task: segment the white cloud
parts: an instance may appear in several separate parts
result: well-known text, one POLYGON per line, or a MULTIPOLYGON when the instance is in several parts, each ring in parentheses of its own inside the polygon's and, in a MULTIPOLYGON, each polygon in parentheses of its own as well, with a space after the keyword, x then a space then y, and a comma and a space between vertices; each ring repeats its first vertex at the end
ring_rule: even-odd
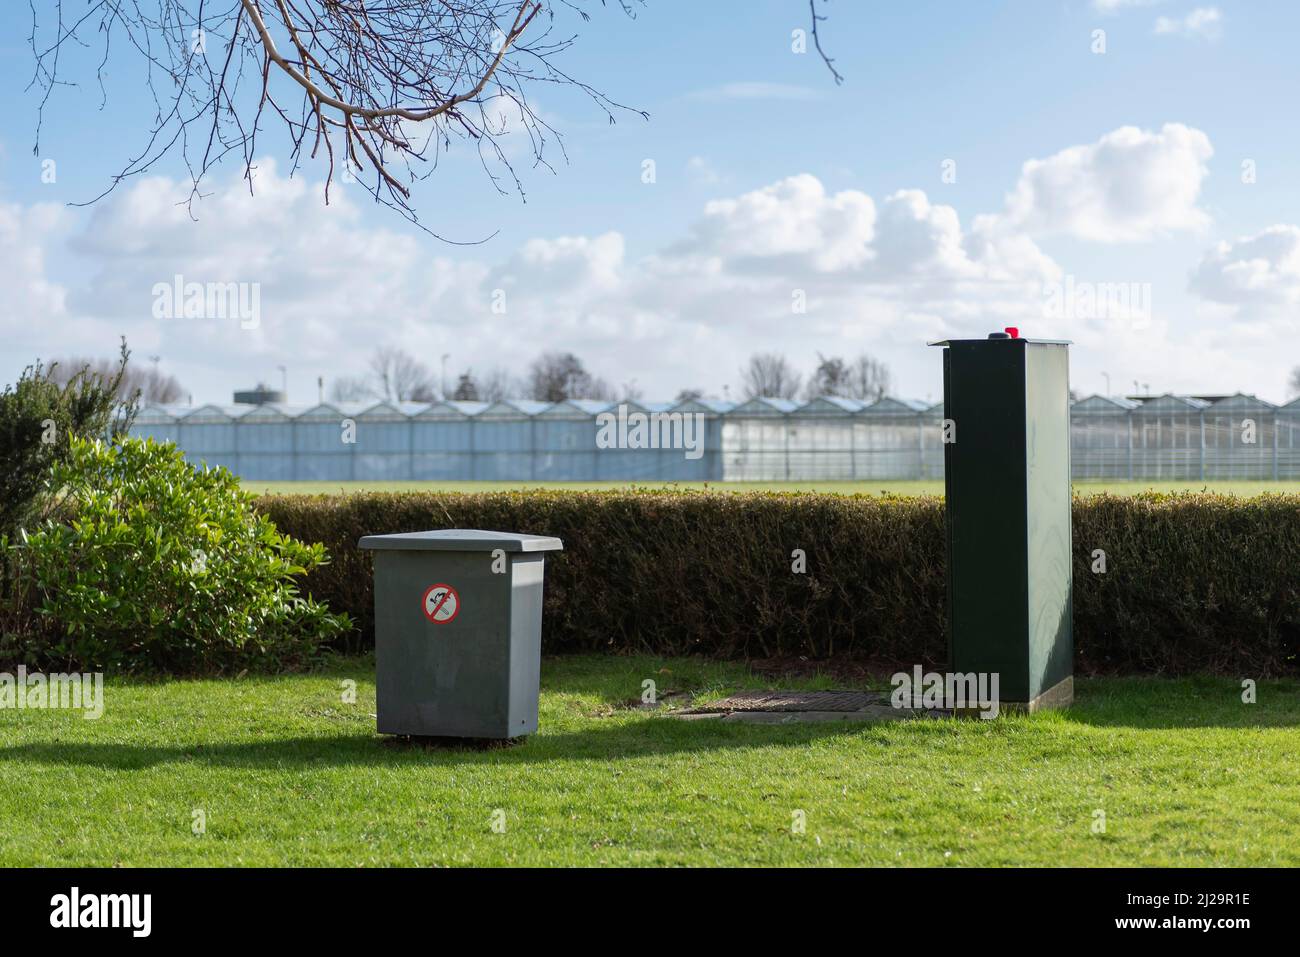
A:
POLYGON ((1153 6, 1165 2, 1165 0, 1092 0, 1092 7, 1099 12, 1110 14, 1116 13, 1123 9, 1129 8, 1153 6))
POLYGON ((821 91, 810 87, 765 81, 743 81, 729 83, 689 93, 689 98, 713 101, 759 100, 804 101, 822 97, 821 91))
POLYGON ((946 278, 972 278, 978 275, 978 268, 969 260, 963 247, 961 226, 956 211, 953 207, 932 204, 923 190, 900 190, 887 198, 881 210, 878 227, 879 235, 873 251, 873 273, 884 279, 919 275, 946 278))
POLYGON ((967 281, 1000 283, 1049 280, 1057 276, 1059 269, 1027 236, 997 233, 984 218, 978 217, 969 233, 964 231, 954 207, 933 204, 922 190, 902 190, 887 198, 882 208, 877 227, 876 252, 870 273, 877 280, 887 282, 918 278, 938 282, 967 281))
POLYGON ((1154 32, 1158 35, 1170 35, 1211 40, 1221 37, 1223 17, 1219 9, 1214 7, 1194 9, 1184 17, 1160 17, 1155 21, 1154 32))
MULTIPOLYGON (((1062 236, 1109 242, 1147 239, 1208 222, 1197 201, 1211 147, 1203 132, 1172 124, 1155 133, 1126 128, 1026 165, 1003 210, 968 218, 919 189, 904 189, 876 199, 859 189, 828 190, 816 176, 802 174, 704 204, 698 216, 656 251, 632 254, 623 234, 538 236, 501 256, 474 249, 458 260, 413 235, 373 226, 362 217, 356 189, 336 184, 329 207, 322 205, 320 183, 280 175, 273 164, 261 164, 252 198, 238 176, 219 183, 197 206, 197 224, 183 207, 184 185, 157 177, 144 178, 97 206, 71 245, 87 266, 65 296, 45 274, 40 249, 57 238, 35 211, 0 206, 0 269, 13 281, 27 281, 28 311, 45 317, 38 334, 58 352, 109 354, 123 332, 140 355, 156 354, 203 400, 227 400, 231 389, 273 376, 277 364, 289 364, 292 400, 315 399, 315 377, 358 374, 374 344, 399 343, 437 370, 442 353, 451 353, 449 371, 505 366, 519 372, 543 349, 572 349, 599 375, 618 383, 634 378, 656 399, 686 385, 718 391, 748 354, 759 348, 781 350, 805 365, 815 351, 873 351, 892 363, 901 380, 931 381, 935 360, 919 345, 927 339, 976 334, 1014 323, 1037 336, 1073 338, 1099 354, 1121 341, 1185 376, 1199 373, 1191 338, 1158 314, 1145 332, 1044 315, 1043 283, 1061 279, 1063 268, 1039 246, 1039 238, 1062 236), (150 314, 151 289, 178 273, 198 282, 262 282, 262 322, 255 331, 217 320, 156 320, 150 314), (493 311, 494 291, 504 290, 505 313, 493 311)), ((1213 250, 1192 285, 1213 308, 1231 311, 1239 301, 1296 302, 1298 227, 1279 227, 1213 250)))
POLYGON ((688 159, 686 166, 688 175, 697 185, 706 186, 716 185, 723 182, 723 177, 706 157, 700 156, 693 156, 688 159))
POLYGON ((1002 226, 1036 235, 1060 235, 1106 243, 1145 241, 1176 231, 1202 229, 1210 223, 1209 215, 1197 204, 1213 148, 1205 132, 1172 122, 1155 133, 1128 126, 1107 133, 1094 143, 1067 148, 1050 157, 1025 162, 1017 185, 1008 197, 1002 226))
POLYGON ((617 290, 625 281, 623 237, 616 231, 591 238, 580 236, 529 240, 501 266, 492 270, 486 281, 491 288, 505 290, 508 296, 514 291, 533 299, 583 299, 617 290))
POLYGON ((693 225, 689 237, 665 250, 665 268, 694 273, 775 276, 837 277, 844 281, 887 283, 1035 280, 1055 276, 1056 266, 1025 236, 1000 235, 983 223, 967 233, 954 207, 932 203, 922 190, 901 190, 885 198, 879 209, 870 195, 851 189, 828 195, 820 179, 803 173, 737 197, 707 202, 702 218, 693 225))
POLYGON ((873 237, 876 212, 871 197, 856 190, 827 195, 821 182, 810 174, 793 176, 733 199, 712 200, 705 205, 703 218, 694 225, 691 237, 678 245, 677 252, 696 256, 725 258, 735 267, 754 261, 761 268, 771 268, 771 262, 778 259, 789 266, 823 273, 860 265, 873 256, 870 244, 873 237))
POLYGON ((121 332, 139 354, 162 354, 182 381, 210 399, 228 399, 229 390, 266 376, 280 363, 332 373, 357 370, 372 346, 389 340, 421 343, 421 336, 446 335, 470 308, 464 297, 474 291, 484 267, 431 256, 415 236, 364 226, 353 197, 361 187, 334 182, 329 206, 324 205, 322 183, 281 176, 272 162, 260 162, 252 196, 237 176, 214 184, 211 193, 194 205, 194 219, 185 207, 186 185, 161 177, 147 177, 100 203, 70 246, 88 265, 88 276, 69 292, 68 310, 82 326, 99 330, 83 342, 69 341, 62 351, 108 353, 121 332), (177 274, 186 282, 256 284, 261 302, 257 328, 242 328, 235 319, 155 319, 152 313, 154 285, 171 282, 177 274))
POLYGON ((1272 225, 1257 234, 1219 243, 1207 252, 1191 275, 1191 290, 1211 301, 1233 306, 1292 306, 1300 302, 1300 225, 1272 225))
POLYGON ((62 317, 66 311, 66 293, 63 287, 46 277, 44 248, 64 227, 66 217, 63 209, 52 204, 39 203, 29 207, 0 202, 0 290, 0 328, 8 339, 10 334, 46 320, 62 317))

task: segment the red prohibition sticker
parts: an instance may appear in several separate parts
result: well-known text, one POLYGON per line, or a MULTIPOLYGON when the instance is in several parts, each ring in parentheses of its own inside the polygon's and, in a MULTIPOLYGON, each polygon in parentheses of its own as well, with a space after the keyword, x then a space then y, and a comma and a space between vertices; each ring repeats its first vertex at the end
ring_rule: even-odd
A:
POLYGON ((450 622, 457 616, 459 609, 459 595, 452 586, 444 583, 431 585, 424 593, 422 600, 422 609, 425 616, 432 622, 436 624, 444 624, 450 622))

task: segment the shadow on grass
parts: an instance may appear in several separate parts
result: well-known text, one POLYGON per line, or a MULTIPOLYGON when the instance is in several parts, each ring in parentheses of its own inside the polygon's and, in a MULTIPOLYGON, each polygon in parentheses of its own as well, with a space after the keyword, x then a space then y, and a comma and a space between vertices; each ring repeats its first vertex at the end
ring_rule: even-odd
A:
POLYGON ((725 660, 697 656, 670 658, 638 654, 609 656, 597 660, 579 655, 549 655, 542 658, 543 691, 593 697, 608 705, 620 706, 640 699, 647 679, 654 680, 659 696, 690 695, 719 698, 741 689, 868 690, 889 690, 891 674, 902 667, 888 669, 876 662, 850 658, 843 661, 817 661, 792 657, 785 659, 725 660))
POLYGON ((680 721, 660 716, 631 721, 592 719, 586 728, 542 733, 512 745, 484 749, 444 742, 442 747, 381 737, 372 733, 332 734, 210 744, 141 745, 106 742, 37 742, 0 748, 0 763, 96 767, 111 770, 141 770, 163 764, 194 762, 213 767, 307 770, 340 766, 402 767, 417 766, 521 765, 585 761, 611 762, 679 753, 778 747, 799 748, 830 737, 857 737, 864 748, 878 751, 883 760, 900 734, 954 739, 1023 732, 1026 722, 1043 724, 1045 732, 1068 741, 1072 725, 1128 730, 1238 730, 1300 727, 1300 682, 1269 682, 1259 688, 1260 704, 1245 705, 1234 683, 1223 679, 1107 679, 1081 681, 1075 706, 1066 711, 987 722, 974 719, 864 723, 817 723, 778 725, 724 724, 714 721, 680 721))
POLYGON ((164 764, 196 763, 214 767, 308 770, 338 766, 402 766, 519 765, 573 761, 614 761, 709 750, 783 746, 798 748, 827 737, 858 734, 871 725, 836 723, 765 726, 677 721, 666 717, 628 723, 613 723, 579 730, 539 734, 510 745, 484 748, 472 744, 436 746, 371 734, 300 736, 268 740, 208 744, 142 745, 107 742, 38 742, 0 748, 0 765, 26 763, 92 767, 110 770, 141 770, 164 764))
MULTIPOLYGON (((1292 677, 1260 680, 1255 705, 1242 702, 1243 687, 1238 679, 1210 676, 1161 677, 1157 676, 1076 676, 1076 705, 1068 712, 1069 720, 1088 725, 1143 728, 1219 727, 1236 728, 1300 725, 1300 681, 1292 677)), ((639 699, 644 678, 656 680, 659 695, 684 692, 722 697, 732 689, 783 688, 869 690, 891 690, 889 670, 848 675, 838 674, 829 663, 823 671, 812 661, 802 673, 767 673, 753 669, 750 662, 689 658, 670 659, 646 655, 617 656, 597 661, 579 656, 556 655, 543 657, 543 692, 590 696, 608 705, 621 706, 639 699)), ((946 666, 938 664, 932 669, 942 672, 946 666)))

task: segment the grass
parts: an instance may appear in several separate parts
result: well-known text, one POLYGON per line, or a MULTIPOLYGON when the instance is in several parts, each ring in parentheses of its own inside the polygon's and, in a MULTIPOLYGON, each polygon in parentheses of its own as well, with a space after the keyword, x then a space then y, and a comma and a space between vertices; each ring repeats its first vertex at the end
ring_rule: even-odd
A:
MULTIPOLYGON (((738 482, 716 483, 691 482, 677 483, 589 482, 427 482, 423 481, 289 482, 262 482, 249 480, 242 483, 244 488, 259 494, 340 494, 371 491, 486 492, 541 488, 548 489, 597 491, 639 488, 708 489, 727 492, 760 491, 810 491, 843 494, 943 495, 943 481, 892 480, 845 482, 738 482)), ((1074 491, 1084 495, 1107 493, 1125 495, 1151 490, 1166 492, 1207 490, 1250 497, 1265 492, 1287 492, 1300 494, 1300 481, 1243 481, 1210 481, 1124 482, 1076 481, 1074 491)))
MULTIPOLYGON (((565 657, 544 661, 541 731, 521 745, 489 750, 435 750, 383 742, 373 733, 373 666, 366 660, 346 660, 314 675, 224 680, 108 683, 106 713, 96 722, 67 711, 0 711, 0 865, 1085 865, 1300 865, 1300 683, 1262 682, 1256 705, 1244 705, 1236 680, 1093 679, 1080 682, 1076 707, 1067 712, 977 720, 915 721, 864 726, 764 726, 675 721, 632 706, 644 680, 710 697, 733 688, 769 684, 738 665, 625 657, 565 657), (342 704, 340 689, 347 678, 357 682, 357 704, 342 704), (206 814, 206 834, 191 834, 194 810, 206 814), (797 810, 806 814, 806 833, 791 832, 797 810), (1093 832, 1096 811, 1105 811, 1106 833, 1093 832), (496 810, 504 813, 505 833, 490 827, 496 810)), ((785 683, 827 687, 825 677, 785 683)))

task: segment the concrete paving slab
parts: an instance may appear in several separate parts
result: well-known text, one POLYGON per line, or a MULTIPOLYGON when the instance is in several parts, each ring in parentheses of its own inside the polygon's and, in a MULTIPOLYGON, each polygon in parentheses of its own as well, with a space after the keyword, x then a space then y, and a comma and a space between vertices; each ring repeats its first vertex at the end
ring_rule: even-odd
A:
POLYGON ((750 690, 737 693, 725 699, 668 715, 682 720, 719 719, 727 723, 777 724, 847 722, 863 723, 921 718, 941 718, 951 716, 952 712, 945 709, 914 709, 893 707, 886 692, 841 691, 750 690))

